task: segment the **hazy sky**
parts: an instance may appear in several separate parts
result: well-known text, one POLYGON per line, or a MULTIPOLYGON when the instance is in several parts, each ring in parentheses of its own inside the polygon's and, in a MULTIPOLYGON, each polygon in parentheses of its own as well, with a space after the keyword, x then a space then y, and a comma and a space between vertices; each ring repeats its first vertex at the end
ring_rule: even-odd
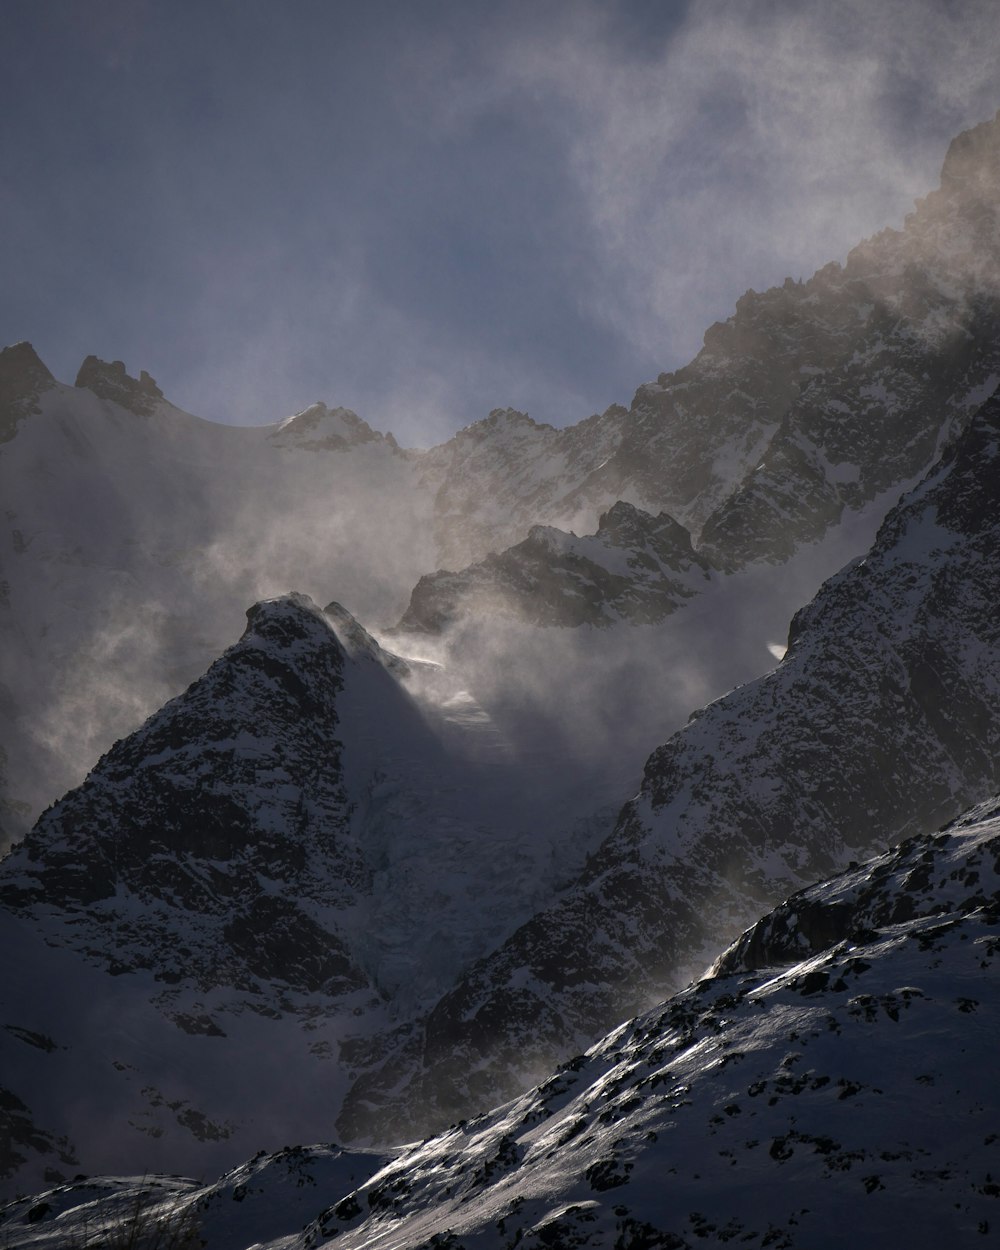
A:
POLYGON ((29 338, 58 377, 70 382, 87 352, 149 370, 176 404, 214 419, 255 423, 275 420, 318 399, 348 406, 410 446, 437 441, 496 406, 512 405, 559 425, 631 398, 636 385, 692 357, 708 324, 729 315, 739 294, 809 273, 885 224, 900 225, 914 198, 935 186, 948 139, 1000 107, 1000 20, 994 0, 660 0, 463 0, 2 0, 0 52, 0 344, 29 338))

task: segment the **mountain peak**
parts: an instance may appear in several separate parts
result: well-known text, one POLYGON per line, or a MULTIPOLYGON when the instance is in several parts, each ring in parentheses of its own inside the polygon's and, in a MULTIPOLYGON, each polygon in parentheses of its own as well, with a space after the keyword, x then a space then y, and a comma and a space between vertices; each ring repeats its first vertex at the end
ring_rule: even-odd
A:
POLYGON ((153 378, 143 369, 137 379, 127 373, 124 363, 119 360, 107 362, 92 354, 85 358, 75 380, 75 387, 88 389, 101 398, 112 401, 138 415, 150 415, 158 401, 164 400, 163 394, 153 378))
POLYGON ((30 413, 38 411, 37 399, 40 394, 56 384, 56 380, 38 356, 30 342, 24 341, 0 349, 0 443, 7 441, 14 436, 18 422, 30 413))
POLYGON ((554 432, 553 427, 537 422, 527 413, 510 407, 492 409, 488 416, 465 427, 459 433, 459 437, 470 437, 482 440, 500 437, 509 437, 515 434, 523 435, 541 430, 554 432))
POLYGON ((323 403, 317 402, 281 422, 271 437, 272 442, 280 446, 291 446, 314 449, 345 449, 381 440, 381 436, 353 411, 343 407, 329 408, 323 403))
POLYGON ((287 643, 297 639, 306 640, 314 636, 328 640, 330 627, 322 611, 309 596, 298 592, 291 592, 287 594, 259 601, 246 610, 247 624, 241 643, 253 641, 287 643))

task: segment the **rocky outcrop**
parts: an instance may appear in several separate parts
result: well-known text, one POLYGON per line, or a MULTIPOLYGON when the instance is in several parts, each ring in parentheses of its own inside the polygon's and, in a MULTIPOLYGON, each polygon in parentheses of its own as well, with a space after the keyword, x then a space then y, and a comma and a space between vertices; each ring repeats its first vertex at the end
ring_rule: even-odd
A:
POLYGON ((111 401, 139 416, 148 416, 155 410, 159 402, 163 401, 163 393, 149 374, 143 369, 137 379, 128 374, 123 361, 106 362, 94 355, 88 355, 82 364, 75 380, 75 386, 88 389, 100 398, 111 401))
POLYGON ((596 534, 580 538, 548 526, 534 526, 524 542, 457 573, 442 571, 422 577, 413 591, 409 607, 396 628, 402 632, 440 633, 465 615, 512 617, 535 625, 572 627, 585 624, 606 627, 621 621, 642 625, 660 621, 706 587, 712 567, 692 549, 689 532, 665 513, 656 518, 620 501, 601 517, 596 534))

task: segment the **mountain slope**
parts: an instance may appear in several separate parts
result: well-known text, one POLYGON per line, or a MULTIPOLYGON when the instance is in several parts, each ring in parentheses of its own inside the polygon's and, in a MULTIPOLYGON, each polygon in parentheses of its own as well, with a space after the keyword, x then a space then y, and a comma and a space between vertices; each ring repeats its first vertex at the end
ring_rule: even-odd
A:
MULTIPOLYGON (((625 409, 617 405, 560 431, 513 409, 494 409, 485 419, 475 422, 420 457, 421 479, 434 494, 435 538, 440 568, 458 568, 521 540, 535 523, 565 524, 567 528, 579 528, 597 516, 587 501, 580 508, 572 498, 618 447, 627 413, 625 409)), ((600 496, 608 507, 618 496, 600 496)))
POLYGON ((747 931, 718 961, 709 975, 650 1012, 622 1026, 523 1097, 385 1160, 315 1148, 259 1157, 209 1186, 176 1180, 79 1182, 8 1206, 1 1214, 8 1245, 60 1250, 83 1228, 141 1209, 152 1228, 158 1218, 196 1231, 208 1250, 237 1250, 249 1240, 284 1247, 380 1245, 392 1250, 534 1247, 668 1248, 729 1244, 788 1247, 841 1244, 845 1232, 858 1247, 986 1245, 997 1220, 998 1100, 992 1065, 1000 1011, 995 962, 1000 950, 1000 801, 994 799, 940 834, 921 834, 882 856, 795 895, 747 931))
POLYGON ((933 473, 889 515, 869 555, 829 581, 792 624, 789 653, 776 671, 710 705, 648 759, 640 792, 572 885, 476 967, 435 1007, 420 1033, 388 1061, 382 1072, 355 1083, 338 1125, 345 1138, 381 1135, 405 1121, 414 1136, 523 1087, 546 1063, 591 1041, 597 1031, 656 1000, 706 964, 719 937, 734 933, 782 894, 890 840, 935 827, 1000 782, 1000 626, 991 606, 1000 592, 998 486, 1000 479, 1000 397, 985 404, 933 473))

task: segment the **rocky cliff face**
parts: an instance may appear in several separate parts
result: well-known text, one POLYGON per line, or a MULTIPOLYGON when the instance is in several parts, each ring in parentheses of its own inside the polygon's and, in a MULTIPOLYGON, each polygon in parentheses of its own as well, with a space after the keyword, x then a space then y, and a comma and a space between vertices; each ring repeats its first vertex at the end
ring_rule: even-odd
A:
POLYGON ((254 606, 244 636, 193 687, 106 754, 84 783, 45 813, 25 843, 4 861, 0 905, 21 914, 32 915, 40 905, 72 915, 73 943, 116 974, 148 967, 165 984, 191 976, 205 990, 222 983, 260 992, 256 977, 306 991, 324 989, 330 996, 365 987, 367 978, 353 965, 337 927, 316 925, 315 908, 346 909, 367 883, 363 855, 351 838, 337 727, 345 654, 330 626, 305 598, 293 597, 254 606))
POLYGON ((639 390, 619 457, 639 464, 644 493, 687 525, 714 560, 735 567, 757 559, 784 559, 796 545, 815 540, 847 510, 857 510, 927 471, 941 446, 1000 380, 997 340, 1000 288, 1000 116, 955 139, 945 159, 940 188, 919 202, 901 230, 886 230, 853 250, 845 266, 829 265, 808 281, 743 296, 732 319, 707 331, 704 350, 690 366, 639 390))
POLYGON ((674 1247, 728 1243, 789 1248, 827 1243, 848 1212, 852 1243, 869 1250, 903 1240, 916 1247, 985 1243, 995 1222, 998 1096, 993 1061, 1000 1010, 994 964, 1000 952, 1000 808, 995 798, 939 834, 921 834, 888 853, 796 895, 741 936, 703 980, 614 1031, 519 1099, 388 1158, 315 1147, 260 1155, 209 1185, 172 1178, 81 1180, 11 1204, 0 1213, 11 1243, 61 1250, 82 1230, 113 1226, 131 1212, 142 1213, 142 1228, 195 1235, 211 1250, 240 1250, 251 1237, 265 1247, 382 1246, 405 1250, 434 1246, 674 1247))
POLYGON ((656 999, 709 961, 713 944, 747 924, 755 912, 807 881, 885 843, 936 827, 997 786, 1000 739, 1000 632, 991 604, 998 591, 997 481, 1000 470, 1000 398, 985 405, 928 478, 891 513, 869 555, 832 579, 792 624, 789 653, 775 672, 710 705, 648 759, 641 790, 575 883, 470 972, 428 1017, 422 1034, 353 1090, 339 1124, 343 1134, 383 1133, 403 1121, 415 1133, 497 1100, 553 1057, 588 1043, 600 1028, 656 999))

